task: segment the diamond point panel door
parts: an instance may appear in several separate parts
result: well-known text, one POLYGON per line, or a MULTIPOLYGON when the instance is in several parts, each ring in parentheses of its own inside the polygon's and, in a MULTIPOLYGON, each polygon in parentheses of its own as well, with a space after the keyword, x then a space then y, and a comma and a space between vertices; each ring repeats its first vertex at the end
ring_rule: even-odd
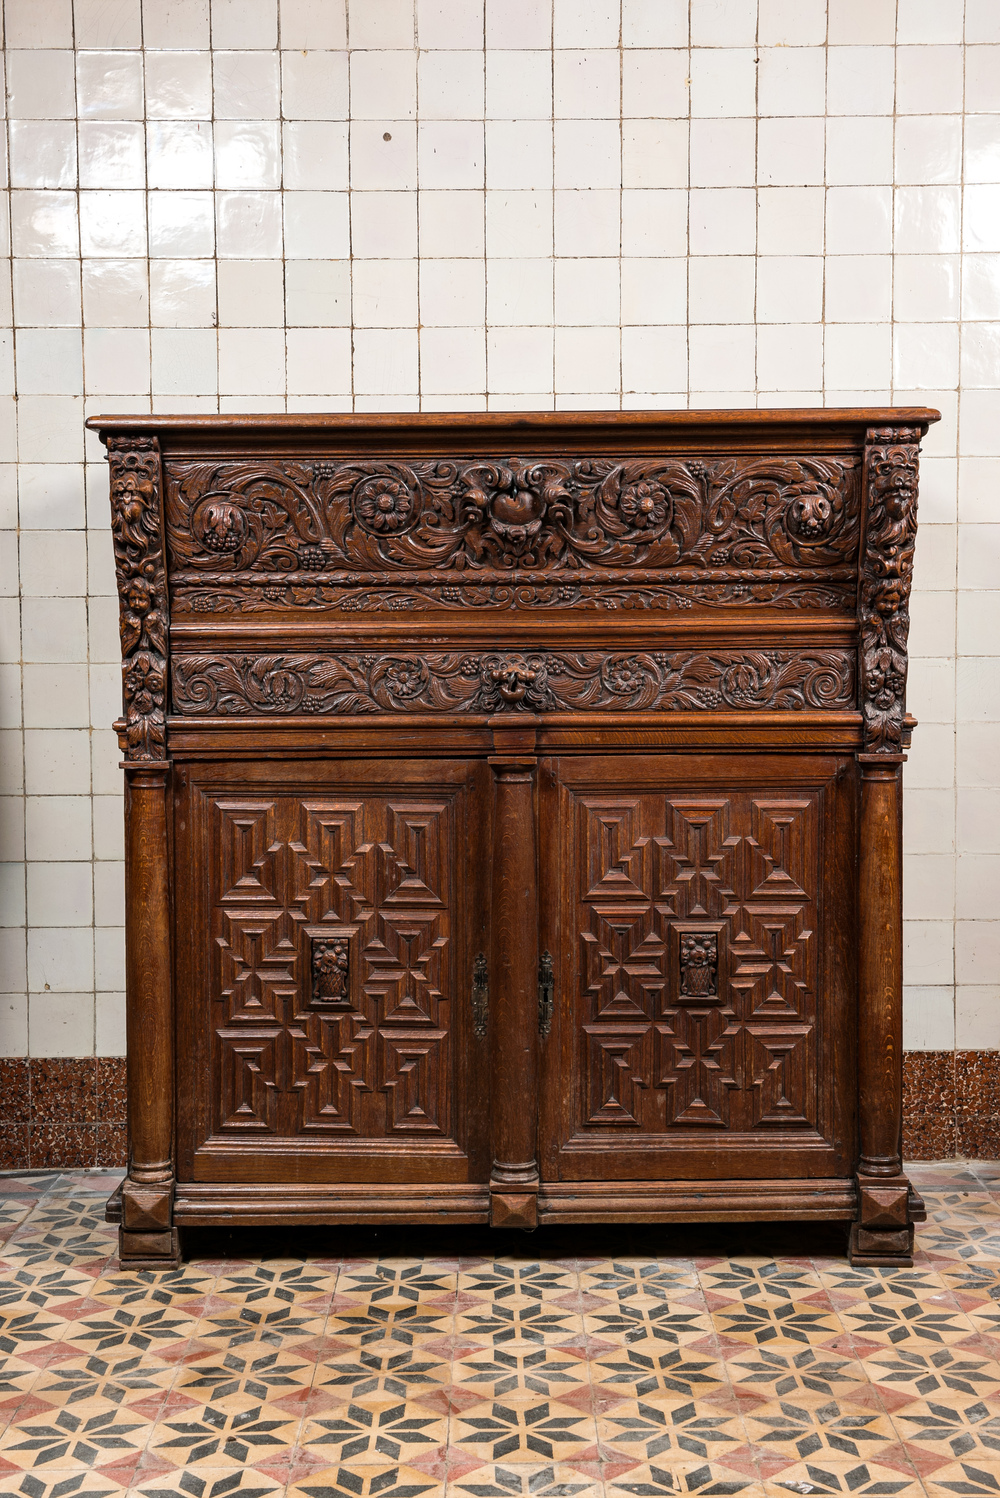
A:
POLYGON ((204 851, 202 878, 191 882, 188 957, 192 1001, 181 1015, 182 1092, 197 1100, 185 1138, 196 1179, 252 1168, 256 1175, 293 1171, 320 1180, 351 1178, 375 1152, 391 1163, 420 1157, 430 1178, 463 1179, 482 1144, 466 1104, 477 1050, 467 996, 475 942, 482 923, 477 877, 465 864, 482 812, 477 763, 382 763, 376 778, 369 764, 329 763, 321 766, 190 766, 183 771, 178 820, 178 859, 204 851), (210 1085, 183 1087, 187 1066, 210 1085))
POLYGON ((546 1172, 550 1180, 779 1177, 811 1171, 830 1178, 846 1170, 853 1139, 853 1103, 846 1090, 854 1022, 847 906, 852 895, 853 779, 836 760, 754 762, 751 775, 737 758, 704 761, 662 755, 622 761, 565 758, 551 764, 548 782, 553 870, 561 870, 554 1043, 545 1048, 546 1172))

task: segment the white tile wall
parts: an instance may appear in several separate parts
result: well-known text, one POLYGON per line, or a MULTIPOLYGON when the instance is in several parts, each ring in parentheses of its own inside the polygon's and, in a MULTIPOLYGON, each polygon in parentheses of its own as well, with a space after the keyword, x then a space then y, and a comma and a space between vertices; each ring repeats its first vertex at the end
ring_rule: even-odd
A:
POLYGON ((906 1044, 919 1048, 1000 1046, 1000 293, 1000 3, 996 0, 349 0, 56 0, 4 0, 9 226, 0 223, 0 442, 0 1054, 114 1053, 122 1049, 122 840, 118 752, 108 725, 118 708, 117 627, 105 465, 82 420, 96 410, 343 410, 920 402, 946 412, 926 443, 913 629, 912 706, 921 723, 906 772, 906 1044))

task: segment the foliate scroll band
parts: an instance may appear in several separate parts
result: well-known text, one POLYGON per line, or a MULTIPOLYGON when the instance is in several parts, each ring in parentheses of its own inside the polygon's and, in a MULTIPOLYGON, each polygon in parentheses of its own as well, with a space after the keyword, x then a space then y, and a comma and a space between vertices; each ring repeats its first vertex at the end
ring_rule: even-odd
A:
POLYGON ((173 710, 188 716, 311 715, 363 716, 375 713, 491 714, 500 711, 557 712, 850 710, 856 707, 855 651, 844 648, 621 652, 597 651, 447 652, 227 654, 176 653, 172 666, 173 710))

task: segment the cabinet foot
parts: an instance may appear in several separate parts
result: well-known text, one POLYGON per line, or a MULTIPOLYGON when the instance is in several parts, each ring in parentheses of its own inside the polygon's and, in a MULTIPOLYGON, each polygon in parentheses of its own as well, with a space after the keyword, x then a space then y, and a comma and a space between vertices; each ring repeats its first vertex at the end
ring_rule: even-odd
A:
POLYGON ((176 1269, 183 1262, 178 1229, 174 1228, 159 1232, 147 1232, 129 1231, 123 1228, 119 1232, 119 1250, 120 1266, 122 1270, 163 1270, 176 1269))
POLYGON ((911 1216, 911 1188, 906 1177, 874 1177, 858 1176, 859 1220, 852 1224, 848 1254, 851 1264, 860 1266, 911 1267, 914 1233, 911 1216))
POLYGON ((121 1225, 123 1218, 122 1196, 124 1181, 122 1181, 108 1199, 105 1208, 105 1222, 121 1225))
POLYGON ((856 1222, 851 1227, 848 1256, 851 1266, 865 1267, 912 1268, 914 1231, 912 1225, 899 1229, 869 1229, 856 1222))
POLYGON ((519 1229, 533 1232, 537 1227, 537 1193, 508 1193, 502 1194, 495 1192, 491 1196, 491 1214, 490 1225, 495 1228, 519 1229))

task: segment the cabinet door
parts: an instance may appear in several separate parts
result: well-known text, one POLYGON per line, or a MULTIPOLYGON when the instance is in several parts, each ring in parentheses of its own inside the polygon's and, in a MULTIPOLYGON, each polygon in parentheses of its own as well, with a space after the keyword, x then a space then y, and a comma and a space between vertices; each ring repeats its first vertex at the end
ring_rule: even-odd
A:
POLYGON ((854 925, 854 773, 852 760, 781 756, 561 758, 545 763, 542 779, 543 868, 549 871, 541 941, 554 958, 555 1008, 550 1036, 542 1042, 542 1175, 550 1181, 835 1177, 851 1173, 854 1147, 853 1038, 855 1030, 854 925))
POLYGON ((179 1159, 182 1180, 457 1182, 487 1179, 484 1043, 473 1035, 470 993, 475 955, 487 947, 482 886, 489 867, 485 767, 466 762, 383 760, 179 766, 175 816, 179 1159))

